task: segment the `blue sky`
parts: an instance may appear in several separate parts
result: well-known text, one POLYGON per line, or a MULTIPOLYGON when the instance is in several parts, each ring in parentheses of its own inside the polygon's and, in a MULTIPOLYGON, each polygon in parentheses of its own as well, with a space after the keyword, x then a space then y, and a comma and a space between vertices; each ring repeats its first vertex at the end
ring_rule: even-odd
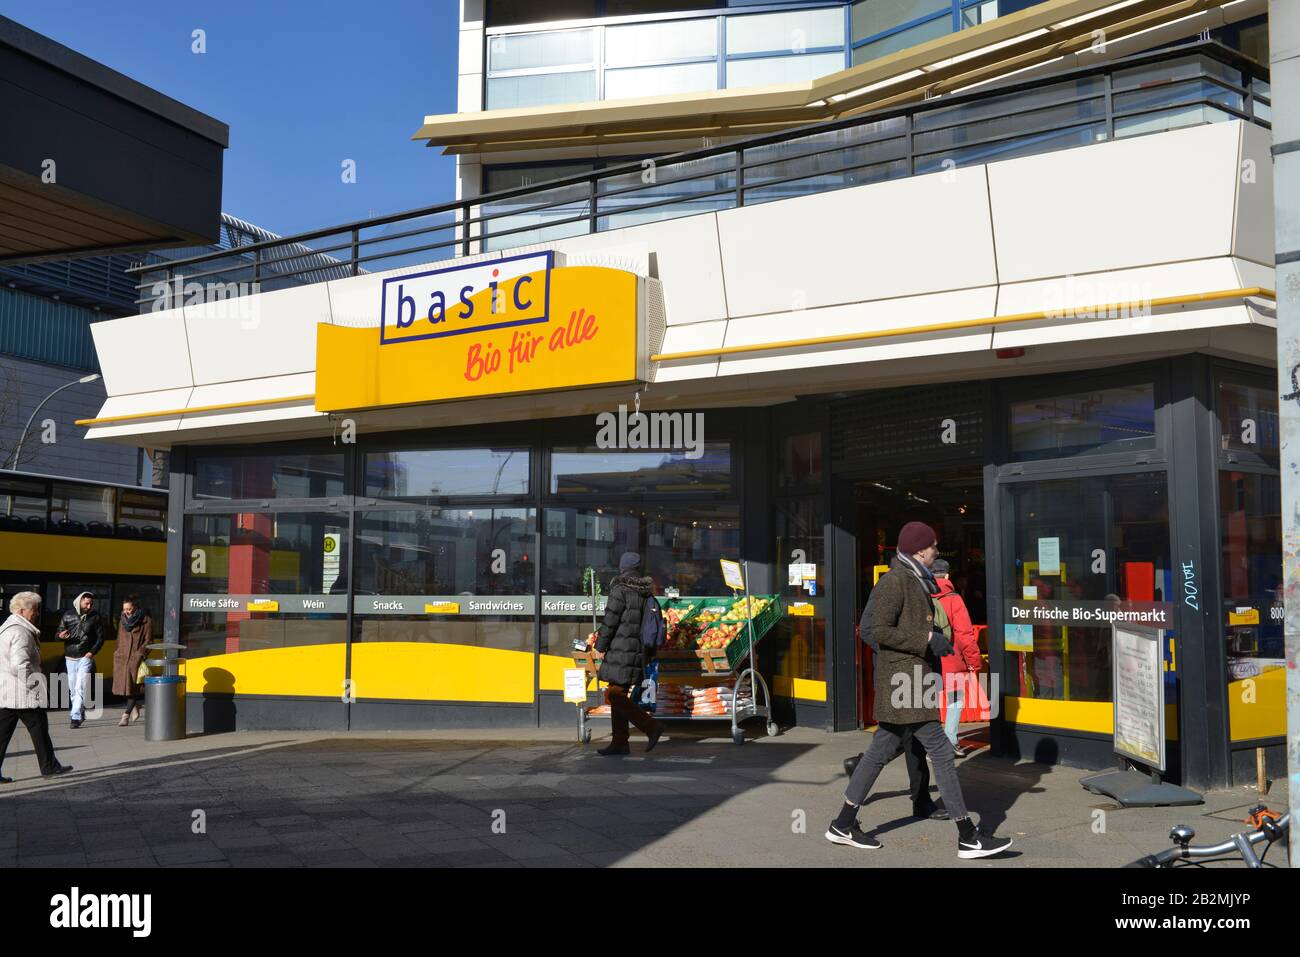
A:
POLYGON ((455 112, 458 5, 454 0, 121 0, 0 0, 1 14, 230 125, 230 145, 225 157, 223 209, 281 235, 454 199, 452 159, 409 139, 426 114, 455 112), (357 183, 342 183, 343 160, 356 160, 357 183), (207 53, 192 53, 192 31, 205 30, 207 53))

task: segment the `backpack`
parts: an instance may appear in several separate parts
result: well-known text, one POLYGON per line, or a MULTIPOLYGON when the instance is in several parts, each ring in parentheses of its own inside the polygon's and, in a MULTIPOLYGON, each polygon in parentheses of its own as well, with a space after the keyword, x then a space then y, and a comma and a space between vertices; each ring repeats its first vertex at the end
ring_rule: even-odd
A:
POLYGON ((642 616, 642 645, 648 651, 654 651, 660 648, 664 644, 666 636, 666 626, 660 605, 656 598, 652 595, 647 597, 642 616))

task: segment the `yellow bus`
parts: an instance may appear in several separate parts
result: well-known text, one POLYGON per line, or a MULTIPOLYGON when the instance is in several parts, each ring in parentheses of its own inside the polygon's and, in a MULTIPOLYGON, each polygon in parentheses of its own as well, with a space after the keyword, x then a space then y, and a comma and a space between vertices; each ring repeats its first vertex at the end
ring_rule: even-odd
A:
POLYGON ((106 621, 106 642, 96 657, 96 672, 104 675, 106 686, 111 684, 113 655, 122 600, 136 593, 153 617, 155 635, 161 641, 163 588, 165 569, 167 495, 166 491, 0 469, 0 606, 7 618, 9 599, 19 591, 34 591, 43 597, 41 656, 47 671, 64 671, 63 642, 57 639, 60 618, 80 592, 91 592, 106 621))

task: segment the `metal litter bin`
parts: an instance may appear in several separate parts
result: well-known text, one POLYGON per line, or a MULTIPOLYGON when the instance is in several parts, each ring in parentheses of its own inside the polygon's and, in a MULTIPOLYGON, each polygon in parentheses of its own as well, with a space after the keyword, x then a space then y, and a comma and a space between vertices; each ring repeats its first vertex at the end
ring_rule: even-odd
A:
POLYGON ((186 738, 186 679, 179 671, 182 659, 173 655, 185 646, 175 643, 157 643, 147 646, 151 650, 163 650, 167 656, 160 659, 146 659, 149 667, 161 670, 161 674, 148 676, 144 681, 145 702, 145 740, 150 741, 180 740, 186 738))

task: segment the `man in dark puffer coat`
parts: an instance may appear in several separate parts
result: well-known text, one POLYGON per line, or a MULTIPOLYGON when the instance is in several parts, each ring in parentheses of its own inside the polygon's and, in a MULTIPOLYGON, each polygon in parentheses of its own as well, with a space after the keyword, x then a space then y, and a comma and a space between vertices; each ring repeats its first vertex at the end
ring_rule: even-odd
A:
POLYGON ((653 579, 639 574, 641 559, 637 553, 627 552, 620 557, 619 574, 612 581, 603 621, 598 629, 595 647, 604 657, 597 677, 608 683, 606 698, 611 710, 612 741, 610 745, 596 752, 602 755, 629 755, 629 721, 648 737, 647 752, 652 750, 662 734, 663 726, 629 699, 629 693, 645 679, 646 654, 642 634, 642 618, 646 600, 654 594, 653 579))

